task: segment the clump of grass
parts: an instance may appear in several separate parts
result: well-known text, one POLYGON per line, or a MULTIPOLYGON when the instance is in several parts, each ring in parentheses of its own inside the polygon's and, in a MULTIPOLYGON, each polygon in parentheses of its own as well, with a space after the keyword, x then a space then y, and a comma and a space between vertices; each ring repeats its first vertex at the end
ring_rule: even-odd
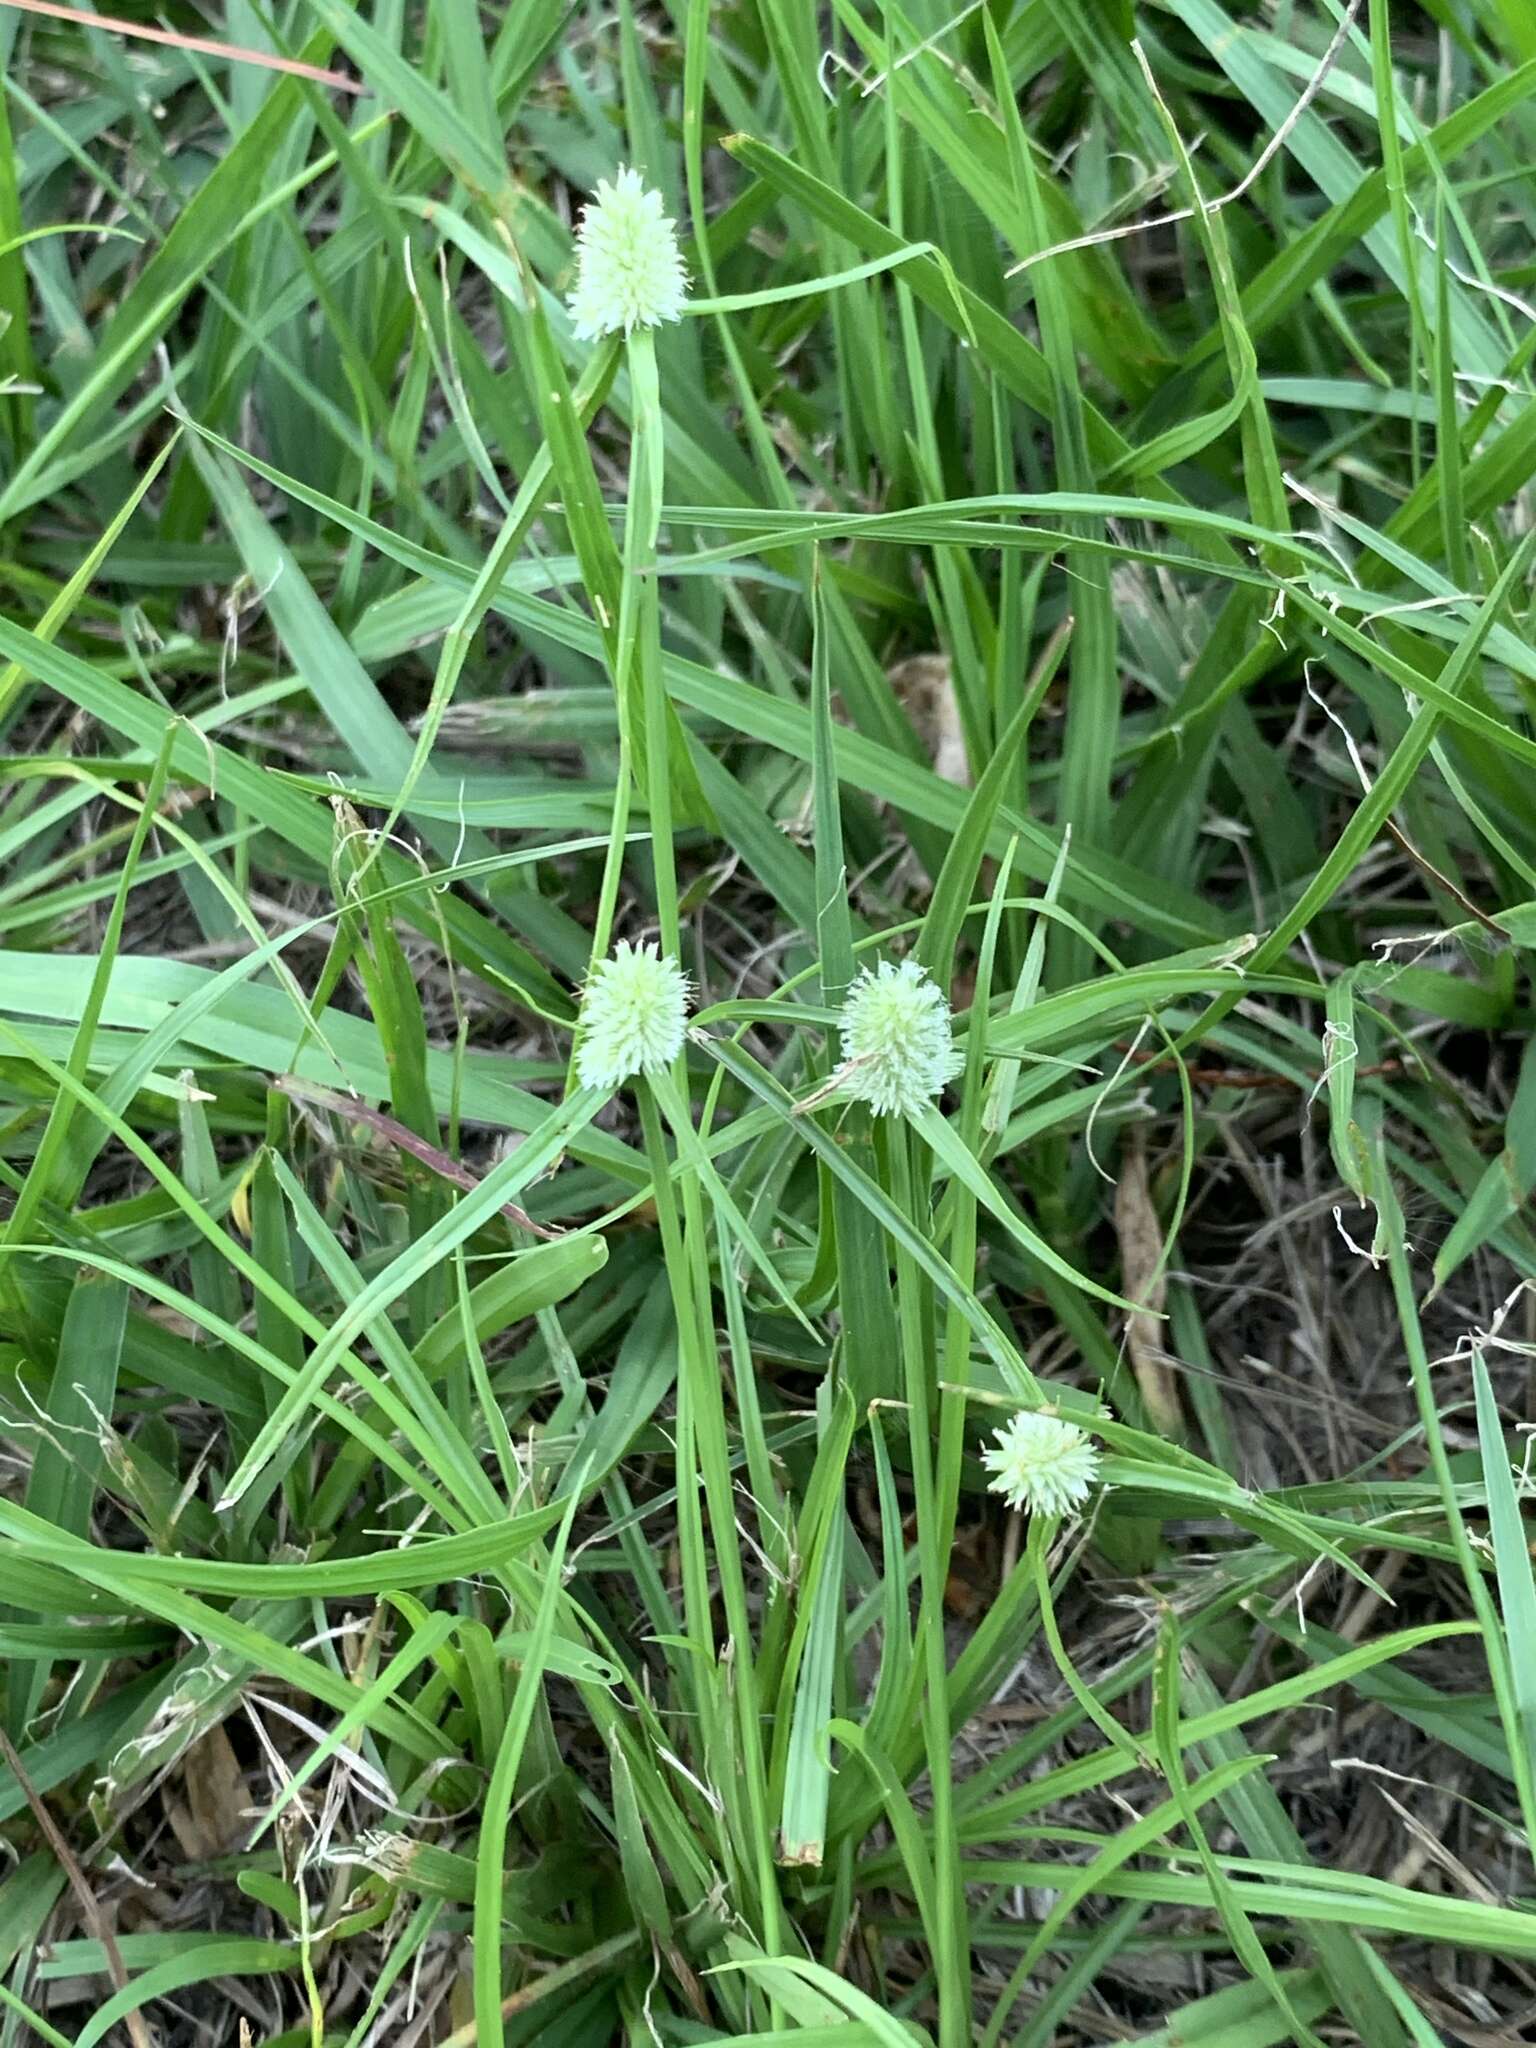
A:
POLYGON ((423 9, 299 0, 225 10, 220 49, 0 10, 0 517, 11 602, 0 624, 0 1732, 0 2042, 872 2043, 1418 2044, 1521 2024, 1531 1969, 1536 1700, 1525 1498, 1536 1133, 1528 956, 1535 932, 1529 240, 1536 38, 1509 5, 725 5, 423 9))

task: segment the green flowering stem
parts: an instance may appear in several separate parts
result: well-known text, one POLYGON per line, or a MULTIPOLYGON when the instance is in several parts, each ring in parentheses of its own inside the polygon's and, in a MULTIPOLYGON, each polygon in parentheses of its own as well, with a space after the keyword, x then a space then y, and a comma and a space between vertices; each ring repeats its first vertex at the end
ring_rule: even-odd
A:
POLYGON ((678 895, 673 842, 673 800, 668 709, 661 666, 659 581, 656 570, 664 471, 664 432, 654 338, 648 330, 636 330, 627 339, 627 359, 631 392, 632 436, 624 544, 624 577, 618 637, 619 672, 628 703, 639 711, 642 761, 649 812, 656 907, 664 950, 680 958, 678 895))
POLYGON ((627 712, 620 691, 618 698, 619 754, 610 821, 609 836, 595 913, 589 975, 608 954, 628 836, 631 799, 632 753, 627 712))
POLYGON ((593 926, 592 968, 609 953, 626 851, 633 786, 643 781, 648 803, 655 897, 663 952, 678 957, 680 945, 677 886, 673 842, 673 790, 669 756, 669 708, 661 672, 659 585, 655 571, 663 489, 664 431, 653 336, 643 328, 627 337, 626 359, 631 389, 632 430, 618 609, 610 650, 619 732, 619 756, 609 837, 593 926))
MULTIPOLYGON (((677 1327, 678 1359, 676 1437, 677 1503, 686 1628, 690 1639, 702 1649, 712 1643, 708 1561, 698 1486, 692 1420, 695 1361, 699 1346, 700 1320, 693 1287, 691 1263, 685 1249, 672 1172, 655 1095, 646 1081, 640 1079, 634 1090, 652 1177, 652 1189, 677 1327)), ((693 1705, 702 1718, 707 1717, 710 1703, 703 1687, 695 1684, 693 1705)))
MULTIPOLYGON (((933 1545, 943 1560, 953 1555, 964 1459, 967 1402, 963 1388, 970 1375, 971 1330, 957 1305, 945 1304, 942 1331, 943 1378, 936 1388, 939 1416, 935 1465, 933 1545)), ((974 2039, 975 2019, 969 1949, 969 1919, 956 1830, 952 1825, 935 1837, 935 1894, 939 1913, 951 1915, 951 1953, 965 1992, 949 2002, 954 2011, 941 2017, 941 2044, 967 2044, 974 2039)), ((919 1620, 938 1698, 931 1741, 936 1745, 952 1734, 954 1719, 942 1594, 938 1601, 926 1603, 919 1620)), ((954 1272, 969 1276, 977 1273, 977 1202, 972 1190, 952 1182, 945 1253, 954 1272)), ((973 1149, 979 1136, 982 1056, 979 1044, 970 1046, 960 1124, 962 1141, 973 1149)), ((992 908, 977 981, 983 1015, 1000 910, 992 908)), ((946 1766, 939 1802, 950 1807, 950 1780, 946 1766)), ((925 1143, 920 1147, 931 1177, 933 1152, 925 1143)), ((937 1789, 941 1774, 930 1773, 937 1789)))
MULTIPOLYGON (((946 1304, 942 1345, 943 1376, 939 1384, 940 1424, 936 1469, 938 1512, 937 1542, 945 1556, 952 1552, 963 1478, 971 1340, 969 1326, 954 1302, 946 1304)), ((984 1027, 970 1030, 964 1043, 960 1109, 954 1128, 960 1144, 972 1158, 982 1161, 988 1068, 984 1027)), ((978 1198, 974 1189, 953 1178, 941 1209, 936 1212, 935 1235, 940 1235, 940 1218, 947 1218, 946 1249, 952 1271, 978 1277, 978 1198)), ((972 1001, 972 1018, 987 1018, 1001 936, 1005 894, 998 888, 989 905, 978 959, 972 1001)), ((1018 840, 1012 840, 1001 874, 1010 874, 1018 840)))
MULTIPOLYGON (((937 1398, 933 1294, 912 1255, 899 1242, 895 1246, 898 1324, 908 1418, 911 1471, 915 1497, 920 1593, 917 1654, 911 1684, 920 1690, 924 1743, 929 1774, 935 1856, 934 1957, 940 2016, 940 2040, 945 2048, 960 2048, 970 2038, 970 1965, 965 1894, 959 1867, 954 1820, 952 1770, 953 1737, 944 1618, 949 1549, 941 1539, 944 1517, 937 1494, 933 1458, 933 1405, 937 1398)), ((932 1235, 926 1176, 914 1173, 913 1155, 919 1144, 903 1117, 877 1117, 876 1146, 893 1199, 918 1233, 932 1235)))
MULTIPOLYGON (((611 655, 619 732, 619 758, 608 849, 599 891, 592 954, 594 963, 606 955, 610 943, 627 839, 633 781, 638 771, 649 779, 645 740, 644 681, 640 647, 652 630, 659 662, 659 595, 655 577, 644 573, 655 561, 661 498, 662 439, 659 407, 645 403, 635 364, 635 340, 630 338, 629 368, 632 391, 632 432, 618 616, 611 655)), ((663 951, 676 954, 675 919, 671 928, 663 922, 663 951)), ((654 352, 648 335, 643 338, 650 357, 650 384, 656 387, 654 352)))
POLYGON ((687 1115, 668 1074, 640 1078, 635 1088, 678 1336, 676 1439, 677 1505, 683 1569, 685 1624, 705 1675, 692 1686, 706 1753, 724 1777, 738 1755, 756 1868, 742 1869, 739 1844, 730 1839, 722 1819, 720 1848, 725 1867, 736 1868, 744 1909, 755 1899, 763 1941, 771 1953, 778 1953, 784 1939, 777 1876, 772 1859, 760 1712, 751 1647, 753 1635, 737 1533, 721 1366, 716 1347, 705 1223, 698 1179, 692 1170, 674 1178, 661 1115, 687 1115), (704 1509, 715 1538, 714 1554, 731 1658, 729 1676, 714 1649, 710 1555, 705 1535, 704 1509), (734 1696, 736 1732, 734 1743, 727 1733, 721 1686, 734 1696))
POLYGON ((1054 1664, 1079 1706, 1112 1746, 1126 1756, 1136 1769, 1157 1772, 1156 1762, 1106 1708, 1079 1676, 1063 1641, 1055 1613, 1049 1570, 1049 1550, 1059 1525, 1059 1517, 1037 1513, 1030 1516, 1026 1541, 1025 1567, 1034 1583, 1042 1626, 1054 1664))
POLYGON ((667 707, 661 675, 659 585, 655 572, 663 487, 664 435, 653 336, 641 330, 627 339, 627 364, 631 386, 632 428, 618 613, 611 655, 619 731, 620 756, 609 839, 594 926, 593 962, 608 952, 619 891, 634 782, 643 779, 649 805, 657 904, 664 952, 678 954, 677 890, 672 845, 672 804, 667 707))

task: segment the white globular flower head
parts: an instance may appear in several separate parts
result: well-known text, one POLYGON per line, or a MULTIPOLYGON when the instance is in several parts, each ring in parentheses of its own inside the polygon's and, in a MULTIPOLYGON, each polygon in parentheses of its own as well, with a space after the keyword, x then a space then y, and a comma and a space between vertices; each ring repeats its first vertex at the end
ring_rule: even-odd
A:
POLYGON ((662 194, 646 187, 638 171, 621 167, 612 182, 600 181, 594 199, 583 211, 576 238, 577 274, 568 305, 577 339, 592 340, 611 333, 653 327, 680 319, 686 299, 688 279, 679 248, 675 224, 664 214, 662 194))
POLYGON ((851 985, 840 1016, 844 1091, 867 1104, 876 1114, 916 1116, 958 1072, 963 1062, 952 1043, 950 1008, 941 990, 914 960, 864 970, 851 985))
POLYGON ((612 1090, 637 1073, 656 1073, 672 1064, 683 1046, 689 984, 675 958, 661 955, 656 945, 633 946, 620 940, 612 956, 594 968, 582 996, 580 1019, 582 1038, 576 1057, 577 1077, 582 1086, 612 1090))
POLYGON ((1099 1452, 1085 1430, 1060 1417, 1039 1412, 1019 1412, 995 1433, 996 1443, 982 1450, 982 1464, 996 1475, 989 1481, 989 1490, 1003 1495, 1011 1507, 1055 1516, 1082 1505, 1098 1476, 1099 1452))

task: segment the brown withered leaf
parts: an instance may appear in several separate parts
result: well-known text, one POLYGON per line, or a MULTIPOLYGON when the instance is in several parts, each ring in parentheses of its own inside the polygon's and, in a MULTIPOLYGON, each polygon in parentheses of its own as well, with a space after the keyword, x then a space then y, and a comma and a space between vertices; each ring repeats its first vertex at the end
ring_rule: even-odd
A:
POLYGON ((1167 1436, 1179 1437, 1184 1432, 1177 1383, 1164 1346, 1161 1316, 1166 1296, 1166 1276, 1162 1267, 1163 1237, 1149 1188, 1144 1143, 1139 1129, 1132 1125, 1127 1133, 1116 1190, 1115 1222, 1121 1258, 1121 1293, 1140 1307, 1127 1319, 1126 1336, 1132 1367, 1153 1426, 1167 1436))
POLYGON ((887 671, 887 677, 929 752, 937 775, 959 787, 970 787, 972 780, 954 687, 951 661, 945 654, 925 653, 905 658, 887 671))
POLYGON ((253 1803, 245 1775, 222 1723, 215 1723, 189 1748, 181 1766, 185 1800, 167 1797, 167 1818, 183 1852, 190 1861, 207 1861, 229 1851, 237 1843, 248 1823, 248 1813, 253 1803))
MULTIPOLYGON (((272 1088, 299 1102, 311 1103, 337 1113, 354 1124, 363 1126, 465 1192, 473 1192, 481 1185, 478 1178, 450 1156, 390 1116, 356 1099, 287 1074, 273 1078, 272 1088)), ((520 1227, 542 1240, 553 1241, 566 1233, 537 1224, 517 1203, 505 1202, 501 1212, 520 1227)))

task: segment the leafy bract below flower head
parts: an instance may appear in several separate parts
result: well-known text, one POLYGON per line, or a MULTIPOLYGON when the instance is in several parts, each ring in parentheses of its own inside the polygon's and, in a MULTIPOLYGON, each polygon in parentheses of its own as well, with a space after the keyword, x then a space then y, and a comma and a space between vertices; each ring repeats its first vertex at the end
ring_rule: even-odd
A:
POLYGON ((661 955, 655 944, 637 947, 620 940, 612 956, 595 967, 583 992, 580 1016, 582 1037, 576 1058, 577 1078, 584 1087, 614 1089, 638 1072, 650 1073, 667 1068, 682 1049, 689 989, 686 977, 673 957, 661 955))
POLYGON ((1086 1500, 1098 1473, 1099 1453, 1091 1438, 1078 1426, 1059 1417, 1037 1412, 1020 1412, 995 1433, 997 1443, 982 1450, 982 1463, 996 1475, 989 1481, 989 1490, 1003 1495, 1011 1507, 1051 1515, 1061 1515, 1086 1500))
POLYGON ((914 960, 881 964, 874 970, 865 969, 852 983, 840 1017, 845 1092, 866 1103, 878 1114, 918 1115, 964 1064, 952 1045, 950 1008, 943 994, 914 960))
POLYGON ((688 279, 680 254, 674 223, 664 215, 662 194, 646 187, 636 169, 621 168, 612 182, 600 181, 594 200, 583 211, 576 239, 577 273, 569 304, 576 337, 588 341, 613 332, 653 327, 682 317, 688 279))

